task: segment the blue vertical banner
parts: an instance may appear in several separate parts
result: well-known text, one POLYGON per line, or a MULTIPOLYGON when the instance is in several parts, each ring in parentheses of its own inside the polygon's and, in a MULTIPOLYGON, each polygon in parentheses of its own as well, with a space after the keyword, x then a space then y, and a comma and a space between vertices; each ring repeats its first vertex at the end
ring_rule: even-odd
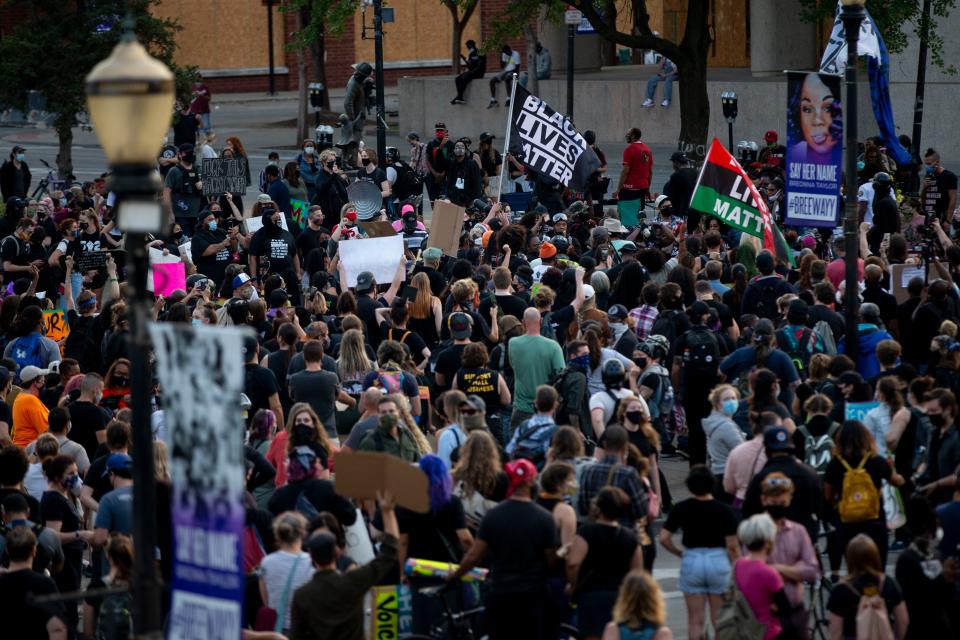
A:
POLYGON ((840 188, 842 177, 843 125, 839 76, 813 72, 788 72, 787 77, 787 117, 786 208, 784 223, 788 225, 834 227, 838 224, 840 208, 840 188))
POLYGON ((164 420, 169 427, 172 486, 171 508, 174 538, 171 612, 167 635, 168 640, 235 640, 241 636, 243 599, 242 531, 244 524, 244 460, 242 442, 243 425, 239 399, 244 387, 243 330, 230 328, 202 328, 166 323, 149 326, 156 354, 156 368, 164 400, 164 420))

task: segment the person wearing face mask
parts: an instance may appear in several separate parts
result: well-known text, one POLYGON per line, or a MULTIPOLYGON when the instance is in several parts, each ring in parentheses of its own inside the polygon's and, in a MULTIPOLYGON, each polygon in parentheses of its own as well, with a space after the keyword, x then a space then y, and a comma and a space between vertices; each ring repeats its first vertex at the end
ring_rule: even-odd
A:
MULTIPOLYGON (((281 226, 281 212, 269 207, 262 210, 261 220, 264 225, 253 236, 250 241, 248 259, 249 272, 262 280, 269 274, 279 274, 286 282, 299 283, 302 278, 302 270, 293 235, 281 226)), ((300 287, 296 286, 290 289, 291 300, 294 305, 299 305, 301 300, 300 287)))
POLYGON ((370 431, 359 444, 358 451, 377 452, 384 453, 398 457, 408 462, 417 462, 421 456, 415 440, 406 427, 401 424, 399 418, 399 411, 396 400, 389 395, 385 395, 378 403, 379 419, 377 427, 370 431))
POLYGON ((454 143, 448 139, 448 132, 445 123, 438 121, 435 125, 435 138, 428 143, 425 148, 426 164, 429 175, 426 180, 428 195, 432 201, 439 198, 445 186, 445 177, 448 166, 454 153, 454 143))
MULTIPOLYGON (((272 151, 268 153, 266 166, 260 172, 258 182, 258 186, 260 193, 265 192, 266 180, 264 170, 267 166, 279 166, 280 161, 280 157, 279 153, 275 151, 272 151)), ((299 161, 294 163, 299 165, 299 161)))
POLYGON ((185 143, 178 146, 180 162, 169 170, 165 179, 163 194, 164 205, 172 212, 174 218, 188 236, 192 236, 197 222, 197 217, 203 205, 202 182, 199 177, 199 172, 195 166, 196 158, 193 143, 185 143))
POLYGON ((465 206, 480 196, 482 192, 482 180, 479 167, 471 157, 466 146, 463 142, 457 142, 453 150, 453 160, 448 166, 446 173, 446 194, 448 199, 455 204, 465 206))
MULTIPOLYGON (((83 529, 78 499, 82 492, 83 484, 78 473, 77 466, 70 456, 58 455, 45 461, 43 467, 44 473, 48 480, 48 490, 44 492, 41 501, 41 518, 45 527, 58 533, 64 554, 63 567, 52 575, 53 579, 61 593, 73 592, 80 588, 82 574, 81 567, 85 546, 93 540, 94 532, 83 529)), ((75 629, 78 622, 78 611, 76 607, 67 607, 68 624, 75 629)))
POLYGON ((322 169, 317 175, 315 181, 315 190, 310 200, 311 204, 320 207, 322 211, 321 216, 322 225, 329 229, 335 225, 337 216, 341 210, 349 201, 346 188, 348 181, 346 176, 341 172, 337 162, 337 156, 335 150, 327 149, 320 153, 319 159, 322 169))
POLYGON ((378 166, 378 156, 375 150, 370 148, 361 148, 358 154, 358 160, 361 167, 357 174, 356 182, 370 182, 376 185, 380 189, 383 200, 383 207, 387 209, 388 213, 392 211, 392 186, 387 177, 387 173, 378 166))
POLYGON ((933 427, 930 437, 926 467, 917 480, 918 491, 928 497, 932 504, 939 505, 949 501, 953 493, 959 488, 956 484, 957 478, 955 471, 960 465, 960 436, 954 423, 957 415, 957 401, 953 392, 943 389, 933 389, 924 396, 926 415, 933 427))
POLYGON ((84 447, 90 460, 95 460, 97 451, 101 443, 106 442, 107 426, 110 421, 111 415, 98 405, 102 398, 104 386, 103 378, 95 373, 84 374, 80 389, 80 396, 67 406, 70 413, 70 420, 73 426, 71 430, 71 438, 79 444, 84 447))
MULTIPOLYGON (((302 152, 297 156, 296 161, 299 165, 301 177, 306 187, 309 198, 312 201, 316 195, 316 181, 322 170, 320 160, 317 154, 314 141, 310 139, 304 139, 302 147, 302 152)), ((268 186, 265 181, 264 188, 268 186)))
POLYGON ((29 192, 32 176, 25 158, 26 149, 16 144, 12 149, 8 159, 0 168, 0 192, 4 202, 13 197, 26 198, 29 192))
POLYGON ((276 166, 269 166, 264 169, 265 176, 267 181, 266 186, 266 192, 272 202, 276 205, 286 218, 288 228, 295 228, 299 229, 292 220, 293 207, 292 206, 290 192, 282 178, 280 168, 276 166))
POLYGON ((924 155, 924 177, 921 189, 921 198, 924 214, 929 218, 939 219, 943 227, 950 223, 949 218, 957 206, 957 194, 958 182, 957 175, 942 166, 940 155, 936 150, 929 148, 924 155))
POLYGON ((732 419, 739 406, 739 394, 736 388, 728 384, 723 384, 714 388, 709 397, 713 411, 702 422, 707 441, 707 449, 710 469, 717 480, 716 496, 727 503, 732 503, 733 496, 723 490, 723 476, 729 454, 736 447, 744 442, 742 431, 732 419))
POLYGON ((872 207, 873 217, 873 225, 867 234, 867 238, 872 252, 879 253, 884 235, 898 233, 900 229, 900 217, 899 206, 896 200, 896 195, 893 191, 893 181, 891 175, 882 171, 875 174, 872 179, 874 195, 872 207))
POLYGON ((197 268, 197 272, 204 274, 216 283, 224 281, 226 267, 231 261, 232 254, 239 248, 239 235, 234 227, 230 233, 219 226, 219 222, 216 215, 209 210, 201 214, 199 228, 192 239, 191 246, 192 259, 197 268))
POLYGON ((124 409, 127 405, 127 399, 130 393, 130 381, 129 377, 130 363, 126 358, 117 358, 108 369, 104 379, 104 389, 101 400, 103 406, 113 410, 124 409))
POLYGON ((9 283, 21 277, 39 277, 39 266, 31 261, 31 251, 30 242, 33 232, 36 227, 36 221, 32 218, 24 216, 17 223, 14 233, 0 241, 0 258, 3 266, 4 282, 9 283))

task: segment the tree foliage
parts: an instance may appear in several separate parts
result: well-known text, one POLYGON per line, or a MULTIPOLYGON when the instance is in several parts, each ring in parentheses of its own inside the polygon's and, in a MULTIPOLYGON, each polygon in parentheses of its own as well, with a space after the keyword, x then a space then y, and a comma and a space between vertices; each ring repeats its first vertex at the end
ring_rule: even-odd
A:
POLYGON ((11 0, 7 5, 25 4, 30 6, 29 19, 5 33, 0 43, 0 103, 22 109, 26 108, 29 91, 37 91, 45 97, 47 111, 55 115, 54 125, 60 140, 61 152, 58 164, 62 176, 73 170, 70 149, 72 142, 72 127, 82 123, 86 112, 85 77, 94 66, 109 55, 121 37, 123 16, 128 13, 134 18, 137 37, 153 56, 167 64, 176 75, 178 97, 189 98, 191 84, 197 69, 175 65, 172 59, 177 47, 175 36, 181 28, 177 21, 155 17, 149 9, 160 0, 125 0, 101 1, 94 4, 81 1, 73 3, 62 0, 11 0))
MULTIPOLYGON (((932 0, 931 5, 932 18, 928 19, 923 13, 923 2, 919 0, 866 0, 866 7, 881 33, 888 50, 892 53, 902 52, 907 46, 911 34, 926 42, 933 64, 949 73, 954 74, 957 70, 953 64, 948 64, 944 57, 944 38, 938 29, 950 12, 956 5, 956 0, 932 0)), ((823 0, 799 0, 802 7, 801 19, 810 22, 832 21, 835 14, 837 3, 823 0)))

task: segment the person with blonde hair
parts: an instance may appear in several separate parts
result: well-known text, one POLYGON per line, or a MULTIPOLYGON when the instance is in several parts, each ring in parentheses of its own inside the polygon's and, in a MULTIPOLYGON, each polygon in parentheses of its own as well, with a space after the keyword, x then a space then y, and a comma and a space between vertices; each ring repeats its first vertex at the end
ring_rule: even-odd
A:
POLYGON ((375 370, 375 363, 368 357, 363 333, 360 329, 350 328, 343 333, 339 347, 339 356, 337 360, 337 372, 342 387, 348 394, 358 400, 363 391, 363 382, 368 373, 375 370))
POLYGON ((416 444, 421 456, 434 452, 428 440, 416 422, 412 412, 410 399, 401 393, 397 393, 387 396, 395 401, 398 409, 400 422, 411 434, 416 444))
POLYGON ((307 520, 299 512, 289 511, 280 514, 273 520, 272 529, 277 549, 263 558, 260 565, 259 584, 260 595, 265 606, 275 610, 277 617, 275 630, 287 633, 292 623, 290 610, 294 592, 302 585, 309 581, 313 574, 313 569, 309 555, 301 549, 306 535, 307 520))
POLYGON ((409 311, 408 328, 416 333, 426 342, 428 349, 434 350, 440 341, 440 334, 443 318, 443 308, 441 300, 432 293, 429 276, 426 271, 414 274, 409 285, 417 290, 414 299, 408 301, 409 311))
POLYGON ((667 613, 662 591, 656 580, 647 572, 640 570, 634 570, 626 576, 621 584, 613 610, 612 620, 606 626, 601 640, 672 640, 673 635, 666 623, 667 613))
MULTIPOLYGON (((154 476, 156 481, 168 483, 172 482, 168 449, 166 443, 160 440, 154 440, 154 476)), ((272 412, 267 412, 272 416, 272 412)))

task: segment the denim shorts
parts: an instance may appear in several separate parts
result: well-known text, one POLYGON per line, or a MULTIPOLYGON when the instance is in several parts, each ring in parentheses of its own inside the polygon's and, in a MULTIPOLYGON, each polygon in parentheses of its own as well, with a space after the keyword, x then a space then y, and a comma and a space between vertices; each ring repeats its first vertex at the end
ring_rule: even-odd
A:
POLYGON ((721 594, 727 590, 731 574, 731 564, 726 550, 722 548, 691 548, 684 551, 681 561, 679 576, 679 587, 682 592, 696 594, 721 594))

